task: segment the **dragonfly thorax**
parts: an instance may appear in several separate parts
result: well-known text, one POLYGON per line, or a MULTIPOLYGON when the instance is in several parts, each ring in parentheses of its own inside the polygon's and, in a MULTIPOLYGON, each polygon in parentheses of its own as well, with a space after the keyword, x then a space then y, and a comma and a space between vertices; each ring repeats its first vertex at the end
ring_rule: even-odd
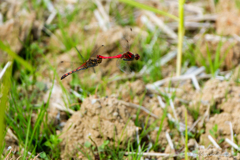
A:
POLYGON ((127 52, 122 55, 122 59, 125 61, 132 61, 134 58, 134 54, 132 54, 132 53, 128 51, 129 52, 127 52))
POLYGON ((90 58, 87 62, 87 66, 89 67, 93 67, 98 65, 98 60, 96 59, 92 59, 90 58))

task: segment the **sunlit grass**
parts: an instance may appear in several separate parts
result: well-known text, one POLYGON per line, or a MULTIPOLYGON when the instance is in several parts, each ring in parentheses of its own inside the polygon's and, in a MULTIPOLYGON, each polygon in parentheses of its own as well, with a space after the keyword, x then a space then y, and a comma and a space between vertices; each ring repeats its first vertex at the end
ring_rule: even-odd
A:
POLYGON ((185 0, 179 0, 178 5, 179 3, 178 8, 179 17, 178 28, 178 47, 177 62, 176 75, 179 76, 180 76, 181 72, 182 60, 182 53, 183 43, 185 30, 184 27, 184 6, 185 0))
POLYGON ((10 66, 6 69, 5 73, 2 78, 2 82, 0 79, 0 91, 1 95, 0 104, 1 108, 0 109, 0 154, 1 156, 3 149, 4 145, 4 141, 5 128, 6 128, 4 120, 5 114, 5 112, 7 108, 8 105, 9 107, 9 94, 11 87, 11 76, 12 66, 10 63, 10 66))
POLYGON ((30 71, 34 71, 33 70, 32 66, 28 63, 22 58, 17 55, 16 53, 11 50, 10 46, 5 45, 3 41, 0 40, 0 48, 7 53, 15 60, 23 66, 30 71))
POLYGON ((184 115, 185 113, 185 160, 188 160, 188 153, 187 155, 188 151, 188 126, 187 115, 187 111, 186 109, 184 115))
POLYGON ((217 45, 216 51, 213 51, 210 47, 206 41, 206 45, 203 45, 203 46, 199 43, 193 44, 189 44, 189 46, 188 51, 187 49, 184 55, 183 53, 183 59, 184 61, 188 61, 191 66, 197 65, 200 66, 204 66, 207 73, 209 73, 214 77, 216 76, 216 72, 221 69, 222 65, 228 54, 230 50, 234 45, 235 44, 230 44, 228 48, 224 51, 226 52, 222 52, 222 50, 224 43, 223 41, 219 41, 217 45), (200 48, 200 47, 204 47, 202 46, 206 47, 206 52, 204 53, 203 54, 200 48))

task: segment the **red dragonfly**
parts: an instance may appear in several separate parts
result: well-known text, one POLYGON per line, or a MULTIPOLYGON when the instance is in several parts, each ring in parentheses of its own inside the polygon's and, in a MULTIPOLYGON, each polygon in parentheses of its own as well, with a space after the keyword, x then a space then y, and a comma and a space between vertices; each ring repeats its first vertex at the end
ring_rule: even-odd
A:
MULTIPOLYGON (((118 59, 117 62, 117 67, 124 72, 129 72, 130 70, 129 64, 127 63, 125 62, 127 62, 140 59, 140 55, 138 54, 134 54, 129 51, 130 49, 129 41, 125 38, 123 39, 125 40, 127 44, 126 43, 125 51, 115 56, 106 57, 99 55, 97 55, 97 58, 100 59, 112 59, 116 58, 118 59)), ((132 28, 129 29, 132 31, 132 28)))
MULTIPOLYGON (((81 58, 83 62, 79 67, 65 74, 61 77, 61 80, 65 78, 73 73, 77 72, 78 71, 87 69, 91 67, 92 67, 95 74, 95 70, 94 67, 98 66, 98 63, 99 65, 102 61, 102 59, 100 58, 91 58, 94 57, 100 48, 104 46, 103 44, 101 47, 100 47, 95 51, 93 53, 88 60, 85 60, 83 56, 81 54, 77 48, 78 47, 75 47, 77 51, 80 55, 81 58)), ((61 63, 70 63, 66 61, 65 61, 61 61, 61 63)), ((72 63, 77 63, 75 62, 69 62, 72 63)))

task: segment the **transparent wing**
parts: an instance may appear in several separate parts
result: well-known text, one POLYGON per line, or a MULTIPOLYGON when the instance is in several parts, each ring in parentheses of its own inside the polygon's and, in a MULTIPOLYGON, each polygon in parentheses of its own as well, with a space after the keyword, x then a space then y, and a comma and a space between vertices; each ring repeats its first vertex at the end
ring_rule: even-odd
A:
POLYGON ((92 53, 90 57, 95 58, 96 58, 96 55, 103 50, 104 46, 105 45, 100 45, 102 46, 96 47, 95 48, 92 53))
POLYGON ((129 67, 129 62, 127 61, 125 61, 121 59, 117 59, 117 64, 116 64, 119 69, 124 72, 128 74, 132 73, 131 72, 130 65, 129 67))
POLYGON ((120 40, 120 44, 122 48, 123 52, 126 52, 130 50, 130 46, 129 41, 126 37, 124 37, 120 40))
POLYGON ((75 45, 75 48, 79 54, 82 60, 82 64, 83 63, 87 60, 85 59, 84 58, 80 52, 75 45))
POLYGON ((122 47, 125 52, 130 50, 131 45, 130 44, 130 37, 128 33, 132 32, 132 28, 130 28, 130 32, 127 32, 123 37, 121 41, 120 39, 120 43, 122 47))

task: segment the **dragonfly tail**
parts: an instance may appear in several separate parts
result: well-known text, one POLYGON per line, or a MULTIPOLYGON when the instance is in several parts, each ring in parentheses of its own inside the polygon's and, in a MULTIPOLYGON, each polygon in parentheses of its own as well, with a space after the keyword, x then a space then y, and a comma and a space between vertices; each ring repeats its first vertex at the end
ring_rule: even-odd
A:
POLYGON ((76 69, 65 74, 61 77, 61 80, 74 73, 78 71, 87 69, 87 67, 83 67, 81 66, 76 69))

